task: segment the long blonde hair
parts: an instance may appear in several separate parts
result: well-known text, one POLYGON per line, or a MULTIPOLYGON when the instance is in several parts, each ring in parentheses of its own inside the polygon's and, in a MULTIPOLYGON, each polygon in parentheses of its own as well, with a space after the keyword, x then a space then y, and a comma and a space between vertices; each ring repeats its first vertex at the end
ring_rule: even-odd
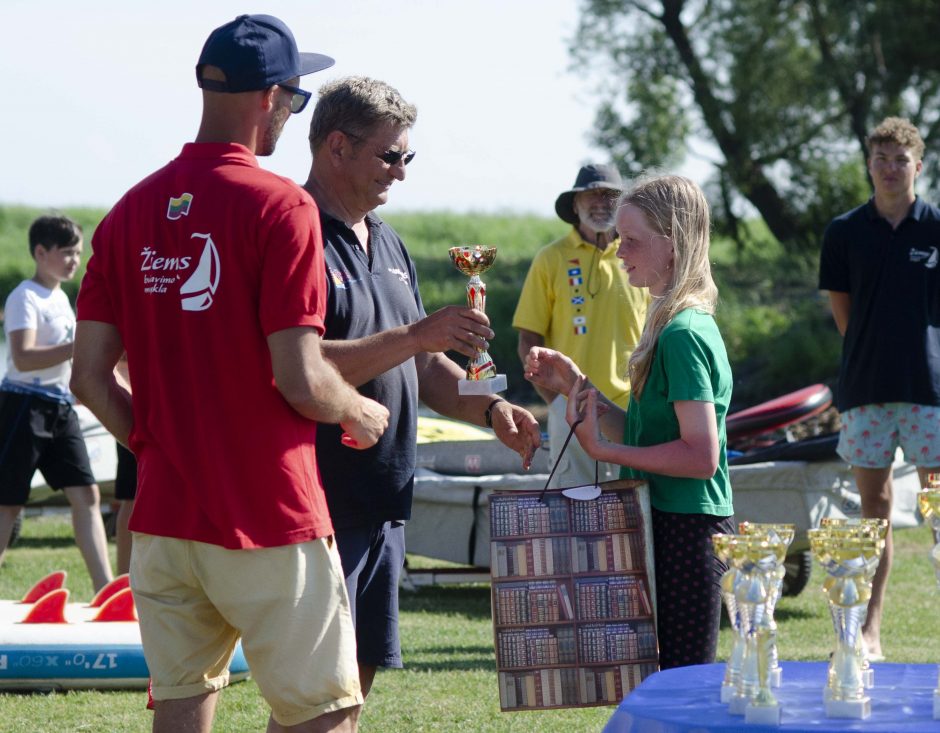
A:
POLYGON ((710 219, 708 204, 701 189, 689 179, 673 175, 663 175, 639 181, 621 196, 618 206, 629 205, 637 207, 644 215, 651 229, 670 240, 674 251, 673 274, 669 289, 660 297, 654 297, 648 309, 646 322, 640 339, 629 360, 629 372, 632 388, 637 397, 641 395, 649 374, 659 336, 664 328, 680 311, 693 307, 713 315, 717 301, 717 288, 713 280, 709 263, 710 219))

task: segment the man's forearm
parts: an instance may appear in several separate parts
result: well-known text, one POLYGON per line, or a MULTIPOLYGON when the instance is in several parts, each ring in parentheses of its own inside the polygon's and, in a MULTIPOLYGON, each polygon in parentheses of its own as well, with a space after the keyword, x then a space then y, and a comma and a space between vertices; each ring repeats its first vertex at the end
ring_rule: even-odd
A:
POLYGON ((130 432, 133 426, 133 418, 131 393, 116 380, 113 375, 108 378, 97 378, 79 375, 73 377, 71 388, 76 397, 93 413, 107 430, 123 445, 127 446, 130 432))
POLYGON ((363 338, 351 340, 324 340, 320 343, 322 355, 334 365, 345 380, 352 385, 358 387, 415 356, 418 351, 418 345, 408 326, 401 326, 363 338))

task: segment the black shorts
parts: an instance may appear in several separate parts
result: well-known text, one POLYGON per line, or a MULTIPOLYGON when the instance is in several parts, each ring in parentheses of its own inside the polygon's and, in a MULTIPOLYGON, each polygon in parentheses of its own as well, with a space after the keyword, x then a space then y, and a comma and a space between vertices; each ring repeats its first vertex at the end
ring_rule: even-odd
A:
POLYGON ((27 501, 33 475, 38 467, 51 489, 60 490, 67 487, 93 485, 95 481, 78 418, 73 408, 69 405, 45 399, 37 395, 0 391, 0 506, 23 506, 27 501))
POLYGON ((335 535, 344 573, 357 639, 357 660, 363 665, 396 668, 402 667, 398 620, 399 616, 398 588, 405 557, 404 525, 400 522, 386 522, 373 525, 336 529, 335 535))
POLYGON ((137 481, 137 463, 134 454, 120 443, 116 443, 117 453, 117 467, 114 487, 116 499, 124 501, 134 500, 136 495, 137 481))

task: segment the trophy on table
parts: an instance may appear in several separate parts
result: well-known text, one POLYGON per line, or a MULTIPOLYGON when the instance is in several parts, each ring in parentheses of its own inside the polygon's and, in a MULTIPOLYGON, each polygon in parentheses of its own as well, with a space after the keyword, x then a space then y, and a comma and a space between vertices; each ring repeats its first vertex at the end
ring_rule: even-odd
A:
POLYGON ((871 699, 866 693, 862 662, 859 652, 859 637, 863 620, 871 594, 872 581, 878 566, 885 542, 874 525, 859 524, 852 526, 824 526, 808 531, 812 553, 828 575, 823 587, 828 599, 837 640, 824 693, 826 717, 864 719, 871 715, 871 699))
MULTIPOLYGON (((918 493, 918 504, 921 515, 931 526, 935 543, 931 549, 930 556, 935 572, 938 585, 940 585, 940 474, 932 473, 927 476, 927 488, 918 493)), ((934 720, 940 720, 940 668, 938 668, 938 684, 933 696, 933 716, 934 720)))
MULTIPOLYGON (((774 631, 773 642, 769 650, 770 659, 769 668, 770 686, 780 687, 782 679, 782 669, 779 664, 779 657, 776 642, 776 630, 777 626, 774 617, 775 607, 782 593, 783 579, 786 574, 786 570, 783 562, 779 562, 773 570, 773 576, 770 580, 766 605, 766 626, 774 631)), ((770 535, 771 539, 778 539, 784 543, 787 550, 795 537, 795 525, 788 523, 758 523, 745 521, 738 524, 740 533, 746 535, 765 534, 770 535)))
POLYGON ((778 569, 784 564, 788 543, 777 534, 734 535, 729 544, 731 562, 742 575, 735 589, 735 597, 742 633, 747 632, 739 685, 729 704, 729 714, 744 714, 748 724, 780 725, 780 707, 771 690, 771 649, 775 647, 776 628, 771 622, 768 606, 777 583, 778 569))
MULTIPOLYGON (((828 517, 820 519, 820 527, 830 529, 830 534, 836 534, 852 536, 862 533, 873 533, 882 540, 885 540, 888 528, 888 520, 880 518, 843 518, 828 517)), ((864 686, 869 689, 874 687, 874 670, 871 665, 867 649, 863 641, 862 634, 857 634, 856 639, 856 654, 859 660, 864 686)), ((830 606, 834 627, 838 636, 838 626, 842 611, 836 606, 830 606)), ((835 582, 835 578, 828 576, 823 585, 823 591, 828 594, 830 589, 835 582)), ((858 624, 863 625, 867 614, 867 604, 860 610, 861 616, 858 624)), ((876 557, 869 561, 874 564, 870 571, 872 575, 876 572, 880 557, 876 557)), ((830 662, 829 676, 831 684, 835 673, 832 662, 830 662)), ((832 684, 826 687, 826 695, 830 692, 832 684)))
POLYGON ((741 622, 741 616, 736 599, 736 590, 743 576, 731 561, 731 547, 736 535, 718 533, 712 536, 713 549, 716 556, 729 567, 720 579, 720 594, 724 602, 732 629, 733 642, 732 649, 726 664, 720 695, 721 702, 729 704, 740 685, 743 659, 748 638, 741 622))
MULTIPOLYGON (((496 258, 497 248, 493 246, 469 245, 449 248, 449 254, 454 264, 461 272, 470 277, 466 290, 468 307, 485 312, 486 287, 479 275, 490 268, 496 258)), ((497 374, 495 365, 487 351, 481 348, 467 365, 466 378, 458 381, 458 393, 462 395, 479 395, 494 394, 507 388, 506 374, 497 374)))

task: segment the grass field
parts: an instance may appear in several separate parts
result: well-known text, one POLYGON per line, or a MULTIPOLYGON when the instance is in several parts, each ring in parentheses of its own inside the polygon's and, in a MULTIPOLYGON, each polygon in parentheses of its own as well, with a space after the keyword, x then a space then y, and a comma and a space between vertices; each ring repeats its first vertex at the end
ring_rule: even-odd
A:
MULTIPOLYGON (((574 733, 600 731, 614 709, 607 707, 552 711, 503 713, 499 710, 487 584, 427 587, 403 592, 401 630, 406 669, 380 673, 362 716, 360 730, 366 733, 400 731, 411 733, 465 731, 477 732, 574 733)), ((926 527, 897 531, 895 567, 889 588, 883 640, 888 662, 940 662, 940 638, 925 631, 935 625, 937 590, 927 554, 932 542, 926 527)), ((63 733, 75 731, 150 731, 151 714, 145 710, 146 695, 142 692, 73 692, 48 694, 0 694, 0 729, 6 733, 32 733, 41 728, 63 733)), ((89 600, 93 593, 71 539, 67 518, 60 516, 28 518, 19 544, 9 552, 6 564, 0 570, 0 598, 18 598, 39 576, 59 568, 67 569, 74 600, 89 600)), ((799 597, 781 599, 777 613, 780 655, 785 660, 824 660, 832 646, 832 627, 820 589, 821 572, 816 569, 809 586, 799 597)), ((235 732, 264 730, 268 711, 253 681, 235 684, 222 694, 214 730, 235 732)), ((730 629, 723 627, 718 655, 724 659, 731 647, 730 629)), ((420 567, 422 558, 410 559, 420 567)))

